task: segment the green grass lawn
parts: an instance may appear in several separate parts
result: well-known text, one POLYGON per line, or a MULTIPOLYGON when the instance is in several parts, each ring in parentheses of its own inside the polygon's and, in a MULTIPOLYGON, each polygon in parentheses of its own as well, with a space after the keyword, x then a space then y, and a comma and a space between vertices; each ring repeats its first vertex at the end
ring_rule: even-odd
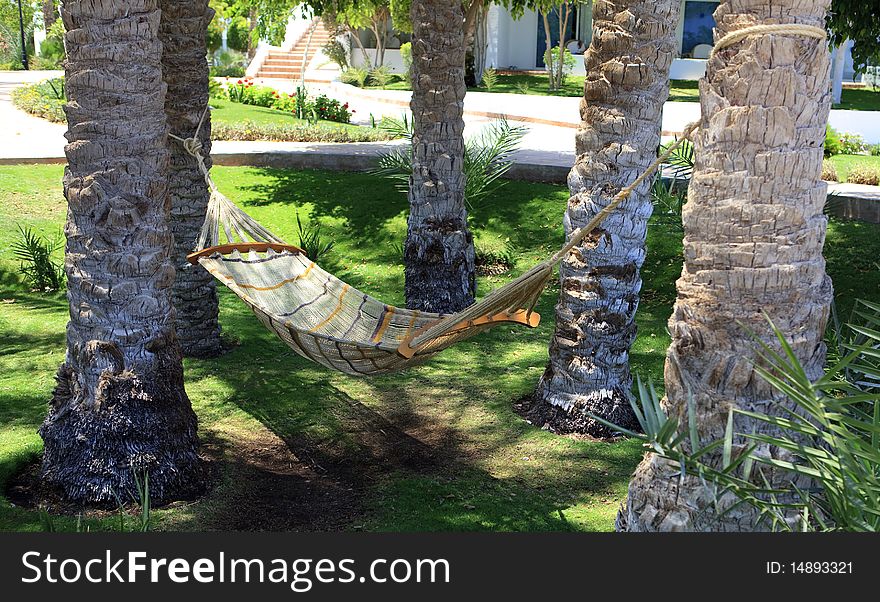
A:
POLYGON ((847 177, 852 169, 857 166, 869 166, 880 170, 880 156, 854 155, 837 155, 830 158, 837 170, 840 181, 845 182, 847 177))
MULTIPOLYGON (((583 95, 584 77, 568 76, 562 90, 552 92, 548 90, 547 76, 540 74, 517 74, 515 75, 499 75, 497 84, 490 91, 483 86, 469 89, 478 92, 506 93, 578 97, 583 95)), ((873 111, 880 111, 880 92, 867 89, 852 89, 844 88, 842 102, 834 107, 838 109, 873 111)), ((699 102, 698 81, 672 80, 669 100, 677 102, 699 102)), ((410 90, 409 80, 398 80, 385 87, 390 90, 410 90)))
MULTIPOLYGON (((209 456, 219 458, 217 486, 203 499, 155 510, 156 529, 232 529, 497 530, 610 530, 629 477, 643 453, 634 441, 603 443, 556 436, 524 423, 512 410, 513 402, 532 391, 545 366, 558 286, 554 282, 538 306, 545 319, 536 332, 505 327, 447 350, 430 363, 400 374, 361 380, 325 370, 300 358, 264 329, 239 300, 221 286, 221 318, 225 334, 241 343, 220 359, 186 361, 186 387, 200 420, 200 433, 209 456), (322 521, 332 511, 335 522, 322 521)), ((63 356, 67 305, 64 296, 31 294, 20 283, 8 248, 17 236, 16 224, 29 225, 51 236, 60 232, 66 207, 61 193, 62 166, 0 167, 0 486, 40 452, 39 427, 63 356)), ((323 234, 337 242, 325 265, 353 285, 396 305, 403 302, 403 269, 395 248, 406 233, 406 198, 385 181, 362 174, 219 167, 213 170, 218 185, 238 204, 286 239, 295 242, 295 214, 321 221, 323 234)), ((562 243, 561 216, 569 193, 561 186, 513 182, 472 212, 474 230, 511 241, 518 261, 511 276, 479 279, 480 295, 548 256, 562 243)), ((666 327, 682 262, 680 228, 654 224, 650 231, 638 336, 631 358, 636 372, 660 382, 668 337, 666 327)), ((828 236, 828 267, 846 311, 856 296, 880 298, 880 241, 876 226, 833 221, 828 236)), ((41 527, 38 512, 15 507, 0 497, 0 530, 36 530, 41 527)), ((87 519, 90 529, 113 528, 113 517, 87 519)), ((59 519, 60 528, 71 528, 74 518, 59 519)))

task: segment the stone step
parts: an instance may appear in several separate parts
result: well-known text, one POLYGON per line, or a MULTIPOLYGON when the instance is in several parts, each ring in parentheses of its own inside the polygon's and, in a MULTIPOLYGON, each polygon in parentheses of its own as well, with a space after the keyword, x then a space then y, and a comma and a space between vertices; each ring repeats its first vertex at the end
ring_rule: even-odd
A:
POLYGON ((256 78, 279 79, 298 79, 300 71, 288 71, 284 72, 266 71, 261 71, 257 74, 256 78))
POLYGON ((264 66, 268 65, 279 66, 299 66, 303 63, 301 59, 267 59, 263 64, 264 66))

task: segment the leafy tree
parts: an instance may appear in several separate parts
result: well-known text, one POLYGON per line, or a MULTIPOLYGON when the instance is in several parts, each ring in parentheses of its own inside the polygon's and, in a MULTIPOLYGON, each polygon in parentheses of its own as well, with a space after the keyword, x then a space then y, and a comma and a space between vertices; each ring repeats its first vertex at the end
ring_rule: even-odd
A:
POLYGON ((880 64, 880 3, 861 0, 834 0, 827 22, 828 27, 831 32, 831 40, 834 45, 841 45, 848 39, 855 42, 852 52, 854 64, 857 70, 861 70, 870 64, 880 64))

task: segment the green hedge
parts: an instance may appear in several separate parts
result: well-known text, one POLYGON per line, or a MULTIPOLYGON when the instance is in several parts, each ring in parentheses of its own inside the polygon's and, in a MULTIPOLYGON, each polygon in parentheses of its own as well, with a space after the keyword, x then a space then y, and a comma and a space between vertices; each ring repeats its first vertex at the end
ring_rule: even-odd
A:
POLYGON ((392 139, 389 134, 380 129, 341 127, 317 125, 295 124, 288 125, 270 124, 260 124, 248 121, 233 124, 219 123, 212 124, 212 135, 215 140, 248 141, 282 141, 305 142, 329 142, 342 143, 383 141, 392 139))

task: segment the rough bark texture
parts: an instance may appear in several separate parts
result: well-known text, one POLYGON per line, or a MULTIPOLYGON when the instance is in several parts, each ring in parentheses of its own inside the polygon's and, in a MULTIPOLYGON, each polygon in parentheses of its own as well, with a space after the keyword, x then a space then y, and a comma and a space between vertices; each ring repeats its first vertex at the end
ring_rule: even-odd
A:
POLYGON ((168 167, 159 27, 160 16, 157 1, 67 0, 62 7, 68 53, 66 65, 68 138, 64 191, 68 202, 66 266, 70 315, 67 331, 67 353, 46 419, 40 430, 45 446, 42 475, 48 485, 57 487, 71 500, 83 502, 112 502, 117 496, 126 502, 134 492, 133 474, 148 471, 152 500, 159 502, 190 493, 200 485, 201 466, 197 453, 196 419, 184 390, 181 359, 175 334, 171 290, 174 274, 166 179, 168 167))
MULTIPOLYGON (((823 211, 827 188, 820 178, 825 128, 830 108, 829 55, 826 42, 797 36, 756 35, 719 52, 709 63, 707 75, 701 83, 702 127, 695 141, 697 164, 684 212, 685 266, 678 284, 678 299, 669 323, 673 341, 666 358, 666 409, 686 424, 688 387, 694 396, 702 445, 722 438, 730 406, 773 415, 788 402, 753 372, 757 344, 750 332, 769 344, 775 344, 764 313, 785 333, 811 379, 821 376, 825 357, 823 339, 832 293, 822 254, 827 224, 823 211)), ((690 478, 680 485, 676 467, 649 455, 638 468, 617 527, 631 531, 750 530, 762 527, 749 507, 742 505, 719 519, 712 491, 690 478)), ((754 24, 798 23, 822 27, 830 0, 741 0, 722 3, 716 13, 717 37, 754 24)), ((736 432, 766 431, 766 425, 738 418, 736 432)), ((721 497, 718 508, 727 509, 733 500, 721 497)), ((768 449, 761 452, 781 456, 780 450, 768 449)))
MULTIPOLYGON (((174 263, 177 273, 173 289, 173 302, 176 312, 176 326, 181 349, 187 357, 209 357, 218 355, 222 349, 218 317, 219 311, 215 280, 203 267, 190 265, 185 257, 193 251, 204 220, 210 193, 196 162, 177 141, 169 138, 170 164, 168 186, 171 208, 171 224, 175 242, 174 263)), ((169 130, 183 139, 193 135, 208 101, 208 74, 206 37, 208 24, 214 13, 205 0, 160 0, 161 16, 160 37, 163 45, 162 66, 167 89, 165 109, 169 130)), ((211 132, 209 115, 199 132, 206 164, 210 169, 211 132)))
POLYGON ((413 92, 411 106, 413 117, 413 171, 409 187, 410 210, 405 248, 405 291, 407 308, 443 313, 457 312, 474 302, 475 274, 473 240, 468 227, 464 195, 465 181, 463 170, 464 139, 463 103, 465 94, 463 28, 461 3, 442 0, 413 0, 411 13, 414 29, 412 47, 413 61, 412 74, 413 92))
POLYGON ((44 27, 47 32, 57 19, 57 13, 55 4, 55 0, 43 0, 41 7, 43 17, 44 27))
MULTIPOLYGON (((560 266, 561 292, 556 311, 556 329, 550 345, 550 362, 537 388, 537 402, 531 413, 533 422, 548 423, 555 432, 579 432, 605 437, 612 432, 586 415, 588 411, 627 428, 636 424, 628 399, 632 385, 628 353, 636 335, 635 317, 642 283, 639 272, 645 258, 647 225, 652 209, 648 180, 605 221, 597 237, 576 248, 560 266)), ((596 2, 593 11, 593 39, 584 59, 588 75, 581 105, 582 124, 576 136, 577 158, 568 180, 571 196, 564 219, 567 234, 587 223, 623 188, 631 184, 655 159, 660 140, 662 109, 669 90, 668 72, 676 51, 675 31, 680 9, 679 0, 622 0, 596 2)))

